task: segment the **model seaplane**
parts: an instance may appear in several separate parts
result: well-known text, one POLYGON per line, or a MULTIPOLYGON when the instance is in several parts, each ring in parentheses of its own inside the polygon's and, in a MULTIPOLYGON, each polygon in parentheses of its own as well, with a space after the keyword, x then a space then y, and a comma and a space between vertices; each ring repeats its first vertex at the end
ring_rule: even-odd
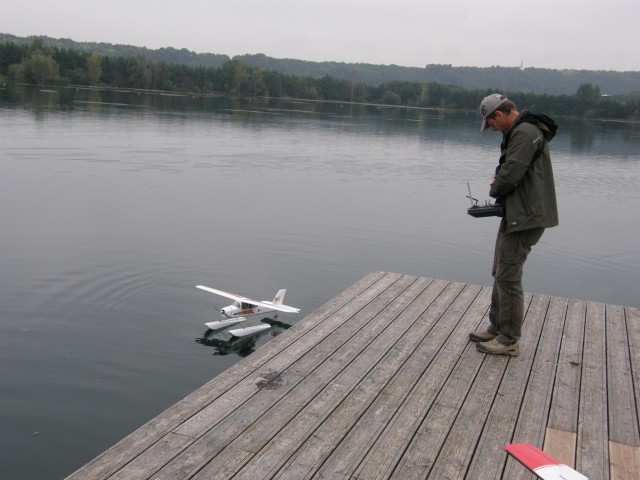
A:
MULTIPOLYGON (((300 309, 282 304, 287 289, 280 289, 272 301, 258 301, 239 295, 221 290, 197 284, 197 288, 234 300, 234 303, 221 309, 220 312, 223 318, 219 321, 207 322, 205 324, 209 329, 214 330, 220 329, 246 321, 246 316, 257 315, 264 315, 276 312, 273 317, 277 316, 277 312, 294 313, 299 313, 300 309)), ((235 336, 244 336, 268 329, 270 325, 262 324, 254 327, 247 327, 228 331, 235 336)))

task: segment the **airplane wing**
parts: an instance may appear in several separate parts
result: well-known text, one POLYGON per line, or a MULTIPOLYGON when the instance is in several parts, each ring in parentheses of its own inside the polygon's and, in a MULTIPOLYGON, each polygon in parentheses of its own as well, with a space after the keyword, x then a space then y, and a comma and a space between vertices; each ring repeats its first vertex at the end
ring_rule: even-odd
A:
POLYGON ((264 301, 266 302, 258 302, 255 304, 262 306, 272 309, 288 313, 300 313, 300 309, 293 307, 281 304, 273 304, 273 303, 269 301, 264 301))
POLYGON ((197 285, 197 288, 222 296, 235 300, 242 302, 249 303, 255 303, 250 299, 246 298, 246 297, 228 292, 222 290, 216 289, 201 285, 197 285))
POLYGON ((248 303, 253 305, 260 306, 274 310, 281 311, 287 313, 299 313, 300 309, 281 304, 277 305, 270 302, 257 301, 243 296, 201 285, 197 285, 197 288, 225 297, 241 302, 248 303))

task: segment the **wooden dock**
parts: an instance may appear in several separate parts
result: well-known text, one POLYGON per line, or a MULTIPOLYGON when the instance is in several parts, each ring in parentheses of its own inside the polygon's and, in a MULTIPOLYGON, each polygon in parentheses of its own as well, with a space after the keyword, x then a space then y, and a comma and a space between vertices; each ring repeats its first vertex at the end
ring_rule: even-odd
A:
POLYGON ((491 288, 385 272, 371 273, 279 336, 155 418, 67 478, 72 479, 271 479, 331 478, 336 479, 430 478, 504 479, 533 478, 518 462, 506 456, 502 446, 514 442, 531 442, 593 480, 640 478, 640 321, 638 309, 534 294, 526 297, 526 315, 519 357, 511 358, 479 354, 467 333, 486 326, 491 288))

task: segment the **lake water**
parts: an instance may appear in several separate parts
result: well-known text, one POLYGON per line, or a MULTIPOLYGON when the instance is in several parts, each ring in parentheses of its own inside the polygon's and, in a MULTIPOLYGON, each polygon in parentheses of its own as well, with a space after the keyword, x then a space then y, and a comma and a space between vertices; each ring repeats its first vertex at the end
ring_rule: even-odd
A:
MULTIPOLYGON (((500 134, 480 132, 476 114, 295 102, 247 101, 69 89, 57 91, 9 87, 0 91, 1 172, 0 179, 0 379, 0 466, 3 479, 59 478, 67 475, 373 270, 383 270, 485 285, 493 283, 490 274, 497 219, 468 217, 467 180, 475 196, 484 200, 498 155, 500 134), (211 336, 202 322, 219 319, 218 308, 231 302, 194 288, 197 283, 270 300, 279 288, 287 288, 285 303, 301 308, 303 315, 281 315, 271 331, 243 342, 226 342, 224 336, 211 336)), ((526 291, 640 307, 639 207, 640 203, 640 125, 608 122, 571 122, 559 118, 560 130, 552 145, 561 226, 547 231, 527 262, 524 281, 526 291)))

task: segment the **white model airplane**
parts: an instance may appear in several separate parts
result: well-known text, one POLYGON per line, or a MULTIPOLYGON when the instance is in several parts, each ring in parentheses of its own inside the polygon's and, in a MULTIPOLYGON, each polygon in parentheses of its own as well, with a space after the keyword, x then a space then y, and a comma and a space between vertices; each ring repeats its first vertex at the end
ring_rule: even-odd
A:
POLYGON ((247 316, 252 315, 262 315, 274 312, 299 313, 300 309, 282 304, 287 289, 280 289, 272 301, 257 301, 243 296, 197 284, 197 288, 222 296, 233 299, 234 303, 221 309, 222 320, 204 323, 207 327, 213 330, 222 328, 245 321, 247 316))

